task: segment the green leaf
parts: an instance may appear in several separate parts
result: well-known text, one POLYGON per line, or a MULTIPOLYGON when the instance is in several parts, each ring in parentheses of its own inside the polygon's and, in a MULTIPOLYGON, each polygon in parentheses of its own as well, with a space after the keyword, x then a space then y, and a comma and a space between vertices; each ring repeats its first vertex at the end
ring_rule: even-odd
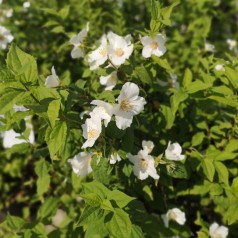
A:
POLYGON ((172 112, 171 108, 165 105, 160 105, 161 111, 164 117, 164 120, 166 124, 166 129, 170 129, 173 125, 175 117, 175 116, 172 112))
POLYGON ((174 2, 169 6, 161 9, 161 11, 162 23, 169 26, 171 25, 171 21, 170 19, 173 8, 179 4, 180 2, 181 1, 176 1, 174 2))
POLYGON ((58 16, 62 18, 63 20, 66 19, 67 15, 68 16, 70 8, 69 4, 68 6, 66 6, 59 11, 58 16))
POLYGON ((52 217, 55 213, 58 207, 59 201, 59 199, 58 198, 50 197, 48 198, 44 201, 42 205, 39 209, 37 213, 37 218, 44 219, 44 218, 48 218, 52 217))
POLYGON ((225 183, 227 185, 229 185, 229 175, 228 170, 224 164, 218 161, 214 161, 214 165, 216 170, 218 174, 219 181, 225 183))
POLYGON ((153 0, 151 0, 151 17, 153 20, 157 20, 159 17, 160 4, 159 1, 153 0))
POLYGON ((188 94, 192 94, 197 92, 200 91, 207 89, 212 87, 212 83, 204 83, 201 81, 197 80, 197 81, 191 83, 186 87, 186 91, 188 94))
POLYGON ((131 128, 127 128, 126 131, 125 136, 123 136, 122 141, 122 149, 127 152, 130 152, 132 150, 134 143, 134 130, 130 127, 131 128))
POLYGON ((60 100, 54 100, 50 102, 48 106, 47 114, 51 125, 52 127, 52 129, 55 125, 56 120, 58 117, 61 103, 60 100))
POLYGON ((224 97, 218 96, 212 95, 214 96, 210 96, 206 98, 211 99, 220 103, 228 106, 235 107, 235 108, 238 107, 238 102, 228 97, 224 97))
POLYGON ((84 183, 82 184, 83 188, 83 190, 84 194, 93 193, 94 193, 100 196, 102 198, 100 199, 105 199, 107 195, 107 194, 110 190, 101 183, 97 181, 93 181, 93 182, 84 183))
POLYGON ((175 116, 176 113, 179 107, 180 103, 181 103, 187 99, 188 97, 188 95, 184 92, 181 90, 179 90, 170 97, 171 109, 173 115, 175 116))
POLYGON ((135 199, 135 198, 129 196, 122 192, 118 190, 112 190, 114 191, 110 191, 107 195, 107 199, 115 201, 117 205, 121 208, 125 207, 128 203, 135 199))
POLYGON ((20 230, 23 226, 25 223, 25 221, 21 218, 16 216, 12 216, 8 214, 5 221, 6 222, 5 224, 8 229, 15 230, 20 230))
POLYGON ((66 122, 62 122, 60 120, 52 130, 50 130, 50 133, 46 135, 46 142, 47 142, 50 153, 52 160, 58 151, 63 149, 64 148, 67 136, 67 126, 66 122))
POLYGON ((7 65, 10 70, 17 76, 22 83, 28 83, 26 82, 36 83, 37 81, 38 76, 36 60, 35 61, 34 57, 24 52, 19 48, 16 45, 12 44, 9 51, 7 55, 7 65))
POLYGON ((141 228, 138 226, 133 224, 132 226, 132 230, 131 237, 129 238, 144 238, 145 237, 143 233, 141 228))
POLYGON ((16 104, 19 100, 28 96, 29 96, 29 93, 24 91, 20 89, 10 88, 5 88, 4 90, 0 90, 0 114, 3 114, 12 109, 14 104, 16 104))
POLYGON ((213 164, 213 161, 209 159, 204 159, 201 164, 203 169, 203 171, 206 176, 210 182, 212 182, 214 177, 215 172, 215 168, 213 164))
POLYGON ((93 207, 99 207, 101 205, 102 201, 101 197, 98 195, 94 193, 89 193, 85 194, 81 194, 81 196, 85 201, 87 204, 93 207))
POLYGON ((107 211, 112 211, 113 213, 114 209, 111 203, 108 199, 104 199, 101 204, 100 208, 107 211))
POLYGON ((193 76, 192 71, 188 68, 186 68, 183 79, 182 83, 183 87, 187 88, 192 82, 193 76))
POLYGON ((101 157, 98 163, 98 158, 96 156, 92 159, 91 164, 91 166, 93 170, 93 175, 94 179, 95 179, 104 184, 108 185, 110 181, 111 177, 111 172, 112 168, 110 166, 107 158, 101 157))
POLYGON ((36 163, 35 167, 35 171, 38 177, 37 182, 37 192, 38 196, 40 196, 47 192, 50 184, 50 177, 48 173, 48 169, 45 160, 42 159, 42 160, 36 163))
POLYGON ((153 61, 161 67, 168 71, 169 72, 173 71, 172 70, 171 66, 170 65, 167 60, 168 59, 163 59, 154 55, 152 55, 152 57, 153 61))
POLYGON ((127 130, 120 130, 116 125, 115 121, 111 121, 106 128, 106 133, 110 138, 115 139, 119 139, 123 137, 125 135, 126 131, 127 130))
POLYGON ((176 178, 188 178, 188 174, 186 168, 184 164, 180 162, 171 162, 167 165, 166 166, 167 172, 169 176, 176 178))
POLYGON ((238 89, 238 82, 237 75, 237 71, 232 68, 226 66, 225 70, 225 74, 233 87, 236 89, 238 89))
POLYGON ((205 137, 205 136, 204 132, 197 132, 192 138, 192 146, 196 146, 201 144, 205 137))
POLYGON ((122 210, 120 209, 115 209, 115 212, 114 212, 112 217, 111 220, 106 223, 107 228, 109 233, 112 237, 123 238, 127 238, 131 236, 132 229, 132 225, 128 214, 122 210))
POLYGON ((137 76, 140 80, 142 83, 150 85, 152 84, 152 80, 150 75, 146 68, 143 65, 135 68, 135 72, 137 76))
POLYGON ((101 208, 97 207, 86 206, 83 211, 83 212, 80 217, 79 222, 78 222, 80 226, 96 222, 98 220, 103 216, 103 210, 101 208))

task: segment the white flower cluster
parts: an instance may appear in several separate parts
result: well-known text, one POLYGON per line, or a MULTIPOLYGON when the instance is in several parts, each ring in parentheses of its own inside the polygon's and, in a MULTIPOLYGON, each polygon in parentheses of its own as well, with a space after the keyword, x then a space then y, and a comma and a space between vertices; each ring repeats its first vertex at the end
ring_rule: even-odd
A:
POLYGON ((209 228, 209 234, 211 238, 226 238, 228 235, 228 228, 224 226, 220 226, 215 222, 211 224, 209 228))
POLYGON ((185 213, 183 212, 178 208, 172 208, 174 209, 169 209, 166 214, 164 214, 161 216, 163 221, 164 221, 165 226, 168 227, 169 227, 169 221, 172 220, 176 222, 181 225, 184 225, 186 221, 185 213))
POLYGON ((105 128, 111 120, 112 116, 115 115, 115 119, 117 127, 123 130, 127 128, 132 124, 133 116, 139 114, 143 110, 146 103, 145 99, 139 96, 139 88, 135 83, 126 82, 123 86, 117 100, 118 103, 112 104, 99 100, 94 100, 90 103, 96 106, 90 114, 90 118, 86 119, 86 123, 82 125, 83 132, 83 136, 86 140, 82 147, 83 148, 92 147, 100 135, 102 128, 101 121, 104 121, 105 128))
POLYGON ((8 44, 13 41, 14 37, 12 35, 9 30, 2 26, 0 26, 0 48, 2 49, 6 49, 8 44))
POLYGON ((142 147, 143 149, 139 151, 137 155, 127 154, 127 156, 129 159, 134 165, 133 169, 134 173, 138 178, 138 179, 143 180, 147 178, 150 176, 155 179, 159 179, 160 177, 157 173, 155 166, 155 162, 154 159, 150 154, 154 147, 154 143, 151 141, 143 141, 142 143, 142 147))

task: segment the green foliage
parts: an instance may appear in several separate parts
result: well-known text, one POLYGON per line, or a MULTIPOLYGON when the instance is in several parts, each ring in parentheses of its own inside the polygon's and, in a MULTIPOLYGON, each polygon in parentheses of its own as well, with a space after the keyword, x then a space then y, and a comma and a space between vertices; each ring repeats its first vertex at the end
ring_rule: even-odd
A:
POLYGON ((195 1, 153 0, 149 1, 135 0, 114 1, 80 0, 30 1, 31 7, 23 8, 23 1, 2 1, 0 13, 1 25, 9 29, 15 40, 4 49, 0 40, 0 189, 1 193, 0 214, 0 237, 79 237, 94 238, 113 237, 117 238, 168 237, 196 237, 204 238, 209 236, 209 227, 214 221, 229 228, 229 237, 237 237, 238 205, 238 100, 237 96, 238 82, 238 47, 229 45, 227 39, 238 39, 236 19, 237 9, 237 1, 213 1, 209 0, 195 1), (91 134, 84 131, 82 127, 94 108, 92 100, 101 100, 115 106, 122 87, 126 82, 135 83, 139 89, 139 96, 145 98, 144 110, 134 116, 130 127, 123 130, 118 128, 114 114, 107 126, 102 119, 102 130, 92 147, 81 148, 91 134), (124 37, 130 33, 134 51, 122 66, 114 66, 111 58, 94 71, 89 69, 89 54, 100 45, 100 37, 110 31, 124 37), (156 172, 161 178, 154 180, 150 175, 143 180, 134 175, 136 171, 145 169, 148 164, 146 158, 138 158, 137 164, 128 159, 129 153, 136 156, 142 148, 142 141, 150 141, 154 143, 153 151, 145 152, 151 156, 156 172), (143 58, 141 38, 147 36, 153 38, 159 33, 166 35, 166 53, 159 57, 155 55, 147 58, 143 58), (69 40, 86 26, 89 21, 89 31, 80 46, 85 52, 85 57, 80 59, 72 59, 70 53, 74 47, 69 40), (169 227, 166 227, 161 216, 176 207, 185 212, 186 220, 185 225, 180 225, 175 221, 169 220, 169 227), (170 160, 165 153, 169 141, 181 145, 184 159, 180 161, 170 160), (100 77, 109 75, 115 70, 118 77, 116 86, 111 90, 106 90, 100 82, 100 77), (46 77, 50 75, 53 65, 59 81, 59 86, 49 88, 46 84, 46 77), (5 12, 13 8, 13 17, 7 17, 5 12), (208 50, 206 43, 215 45, 215 50, 208 50), (78 170, 83 170, 87 172, 85 176, 79 176, 78 170), (121 156, 121 161, 113 161, 112 156, 121 156), (84 160, 78 153, 84 153, 90 157, 84 160), (19 111, 15 106, 24 106, 19 111), (6 141, 7 134, 13 135, 6 141), (76 154, 77 161, 73 159, 76 154))

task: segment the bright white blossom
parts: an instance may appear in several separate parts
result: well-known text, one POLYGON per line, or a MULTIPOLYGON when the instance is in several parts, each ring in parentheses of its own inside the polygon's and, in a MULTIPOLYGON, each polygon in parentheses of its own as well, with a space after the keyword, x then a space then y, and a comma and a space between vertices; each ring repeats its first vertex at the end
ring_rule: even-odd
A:
POLYGON ((226 238, 228 235, 228 228, 224 226, 219 226, 216 222, 212 224, 211 224, 209 228, 209 234, 211 238, 226 238))
POLYGON ((117 154, 119 153, 114 153, 110 155, 109 160, 110 164, 115 164, 117 162, 121 161, 121 157, 117 154))
POLYGON ((104 121, 105 126, 107 127, 108 124, 111 120, 111 118, 113 114, 113 110, 114 110, 112 105, 106 102, 99 100, 94 100, 90 103, 96 106, 90 114, 91 117, 97 117, 104 121))
POLYGON ((128 35, 124 38, 112 32, 108 32, 107 37, 109 42, 108 47, 108 56, 112 64, 116 66, 119 66, 125 62, 129 58, 133 51, 133 44, 131 44, 131 37, 132 36, 128 35))
POLYGON ((166 41, 166 36, 161 34, 157 34, 154 38, 147 36, 142 37, 141 41, 144 47, 143 48, 142 53, 143 57, 148 58, 152 56, 150 55, 155 55, 159 57, 163 55, 166 51, 165 43, 166 41))
POLYGON ((205 50, 207 52, 215 52, 215 46, 207 42, 205 42, 205 46, 204 44, 205 50))
POLYGON ((75 155, 73 159, 69 159, 68 162, 71 163, 74 174, 75 173, 79 176, 83 177, 92 172, 91 163, 90 165, 92 158, 92 154, 90 153, 85 152, 81 152, 76 155, 75 155))
POLYGON ((174 209, 169 209, 167 213, 162 215, 163 216, 161 216, 163 220, 166 227, 170 226, 169 225, 169 221, 172 220, 176 221, 178 224, 183 225, 185 224, 186 220, 185 213, 181 211, 181 210, 177 208, 172 208, 174 209))
POLYGON ((86 140, 86 141, 82 146, 82 148, 92 147, 97 139, 100 135, 102 129, 101 126, 101 118, 96 115, 91 115, 91 118, 86 119, 85 124, 82 125, 83 132, 83 136, 86 140))
POLYGON ((231 39, 227 39, 226 41, 228 45, 230 50, 232 50, 236 48, 237 44, 237 42, 236 41, 231 39))
POLYGON ((47 88, 51 88, 58 87, 60 84, 59 78, 55 71, 54 66, 53 66, 51 70, 52 74, 53 75, 51 75, 46 78, 45 85, 47 88))
POLYGON ((139 88, 136 84, 128 82, 123 85, 120 94, 117 99, 118 103, 115 107, 115 111, 114 111, 116 122, 116 124, 118 128, 123 130, 127 128, 131 125, 133 118, 133 116, 138 114, 143 110, 146 103, 145 99, 142 97, 138 96, 139 94, 139 88))
POLYGON ((11 34, 9 30, 2 26, 0 26, 0 48, 2 49, 6 49, 8 43, 12 42, 14 38, 11 34))
POLYGON ((91 52, 88 56, 89 56, 88 61, 90 65, 90 70, 94 70, 98 68, 101 65, 105 63, 108 58, 107 47, 107 38, 105 34, 101 37, 101 43, 99 47, 95 50, 91 52))
POLYGON ((143 150, 147 151, 149 155, 151 153, 154 147, 154 143, 151 141, 147 141, 143 140, 142 142, 142 146, 143 150))
POLYGON ((23 4, 23 8, 29 8, 31 6, 30 2, 26 1, 28 2, 24 2, 23 4))
POLYGON ((116 85, 118 79, 117 75, 117 71, 113 71, 110 75, 106 76, 101 76, 100 78, 100 82, 102 85, 106 85, 105 90, 112 90, 116 85))
POLYGON ((159 179, 160 176, 158 175, 156 170, 155 167, 155 163, 154 158, 150 155, 148 154, 148 150, 140 150, 137 155, 127 154, 127 156, 129 159, 134 165, 133 170, 136 177, 137 175, 138 179, 143 180, 147 178, 150 176, 155 179, 159 179))
POLYGON ((31 124, 30 123, 26 123, 26 128, 31 131, 30 132, 29 137, 25 139, 21 138, 21 134, 18 133, 13 130, 13 129, 3 132, 3 147, 6 148, 10 148, 15 145, 17 144, 26 143, 34 143, 35 139, 33 128, 31 124))
POLYGON ((177 143, 170 144, 172 143, 169 141, 167 148, 165 151, 165 156, 168 160, 172 160, 179 161, 184 159, 186 157, 180 153, 182 153, 182 149, 180 145, 177 143))
POLYGON ((70 40, 70 42, 74 47, 72 51, 71 52, 71 57, 73 58, 77 58, 84 57, 85 53, 83 47, 82 48, 82 43, 87 36, 87 34, 89 30, 89 23, 87 23, 86 28, 82 29, 78 34, 73 36, 70 40))
POLYGON ((215 66, 215 70, 218 71, 225 71, 224 65, 223 64, 219 64, 215 66))

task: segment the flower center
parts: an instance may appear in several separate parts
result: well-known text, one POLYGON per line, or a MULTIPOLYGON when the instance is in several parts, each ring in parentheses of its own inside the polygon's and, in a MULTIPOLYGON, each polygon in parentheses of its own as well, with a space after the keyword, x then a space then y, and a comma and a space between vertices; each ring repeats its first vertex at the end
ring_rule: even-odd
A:
POLYGON ((98 130, 91 128, 89 128, 88 133, 88 139, 93 139, 98 136, 98 130))
POLYGON ((99 54, 103 56, 104 58, 107 54, 107 50, 103 47, 99 50, 99 54))
POLYGON ((158 46, 157 42, 153 41, 152 41, 150 45, 150 46, 153 50, 157 48, 158 48, 158 46))
POLYGON ((124 55, 124 51, 120 48, 118 48, 115 50, 115 54, 119 57, 123 56, 124 55))
POLYGON ((176 218, 177 216, 175 212, 171 211, 170 211, 168 215, 169 220, 176 220, 176 218))
POLYGON ((120 105, 120 109, 123 111, 127 112, 131 111, 132 107, 132 105, 131 105, 129 100, 126 99, 122 101, 120 105))
POLYGON ((145 159, 141 159, 140 162, 140 168, 143 172, 144 171, 147 169, 148 164, 146 160, 145 159))
POLYGON ((4 36, 0 34, 0 41, 2 41, 6 38, 4 36))
POLYGON ((215 234, 211 237, 214 238, 221 238, 223 237, 219 234, 215 234))

